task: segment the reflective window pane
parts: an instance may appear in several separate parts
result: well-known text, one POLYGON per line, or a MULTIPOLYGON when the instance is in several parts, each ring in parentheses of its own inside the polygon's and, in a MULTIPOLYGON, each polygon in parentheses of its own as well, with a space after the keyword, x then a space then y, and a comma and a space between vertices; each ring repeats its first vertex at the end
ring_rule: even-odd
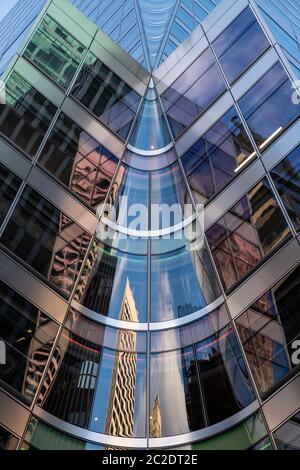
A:
POLYGON ((195 345, 197 363, 200 373, 205 399, 208 421, 210 426, 233 415, 250 404, 254 399, 254 394, 250 380, 234 331, 231 327, 228 327, 218 333, 195 345))
POLYGON ((36 31, 24 52, 24 57, 30 61, 48 76, 64 89, 67 89, 71 81, 74 76, 82 58, 85 49, 74 37, 55 21, 50 16, 46 15, 39 27, 36 31))
POLYGON ((39 163, 89 205, 95 207, 102 203, 106 196, 116 169, 118 160, 107 150, 102 146, 64 114, 61 114, 43 149, 42 153, 39 159, 39 163))
POLYGON ((38 450, 72 451, 93 450, 104 450, 104 447, 100 445, 90 443, 73 437, 49 426, 41 421, 37 420, 36 418, 32 418, 29 424, 26 432, 25 439, 22 444, 22 450, 29 450, 33 451, 38 450))
POLYGON ((300 412, 296 414, 291 418, 276 431, 274 435, 277 446, 279 450, 300 450, 300 412))
MULTIPOLYGON (((106 332, 105 328, 101 325, 81 317, 80 325, 72 324, 72 320, 68 319, 68 325, 73 327, 73 331, 65 329, 62 333, 54 355, 57 361, 57 369, 49 385, 50 376, 46 381, 39 396, 39 404, 49 412, 59 418, 76 425, 93 431, 121 437, 145 437, 145 409, 146 357, 144 353, 137 352, 139 332, 127 330, 116 330, 116 350, 104 347, 106 332), (59 400, 62 395, 66 398, 59 400)), ((75 324, 80 318, 75 318, 75 324)))
POLYGON ((295 150, 290 153, 284 160, 277 165, 271 173, 273 179, 284 204, 293 223, 296 230, 300 230, 300 145, 295 150))
POLYGON ((175 137, 176 137, 199 116, 207 110, 208 108, 226 89, 225 83, 210 50, 206 49, 200 56, 173 84, 162 96, 162 100, 169 122, 171 128, 175 137))
POLYGON ((224 287, 227 291, 232 288, 252 270, 266 255, 287 238, 290 233, 289 229, 282 213, 269 186, 268 182, 264 179, 258 184, 215 224, 207 231, 207 238, 211 248, 214 259, 224 287))
POLYGON ((8 79, 6 83, 6 104, 0 103, 0 132, 14 143, 31 157, 35 155, 48 129, 56 111, 56 107, 51 103, 19 75, 13 72, 8 79))
POLYGON ((299 114, 299 107, 298 103, 293 103, 292 98, 293 91, 291 82, 281 64, 277 63, 239 100, 239 104, 254 138, 261 151, 265 150, 276 137, 278 137, 299 114))
POLYGON ((5 364, 0 365, 0 379, 24 398, 26 402, 31 403, 35 395, 42 374, 49 358, 51 351, 58 329, 58 325, 53 321, 49 317, 12 289, 2 282, 0 282, 0 340, 6 344, 6 359, 5 364))
MULTIPOLYGON (((189 347, 167 352, 151 354, 150 405, 150 436, 155 437, 170 436, 200 429, 228 418, 249 405, 255 398, 250 379, 233 329, 229 326, 222 330, 214 332, 213 336, 208 336, 204 340, 189 347)), ((202 326, 205 328, 205 321, 202 326)))
POLYGON ((151 355, 150 405, 150 436, 155 438, 185 433, 205 427, 204 414, 197 374, 196 363, 192 347, 176 351, 151 355))
POLYGON ((3 221, 20 187, 22 180, 0 163, 0 225, 3 221))
POLYGON ((298 267, 266 293, 240 316, 237 320, 238 329, 249 364, 259 392, 263 395, 268 392, 273 392, 275 387, 281 384, 284 377, 294 374, 300 369, 297 359, 297 352, 294 347, 300 339, 300 321, 298 312, 300 308, 300 268, 298 267))
POLYGON ((248 7, 213 43, 213 47, 215 50, 221 65, 229 81, 232 82, 254 62, 270 45, 266 36, 251 10, 248 7))
POLYGON ((145 322, 147 309, 147 257, 128 254, 103 246, 100 242, 95 241, 92 247, 80 278, 75 295, 76 300, 80 302, 86 307, 103 315, 121 320, 135 322, 145 322))
POLYGON ((176 251, 164 254, 152 256, 151 265, 151 321, 163 321, 182 317, 190 314, 204 307, 214 301, 219 294, 218 283, 206 249, 198 250, 190 250, 187 246, 176 251))
POLYGON ((196 195, 196 200, 204 203, 208 200, 224 187, 236 174, 239 167, 254 151, 253 147, 243 126, 235 108, 231 108, 228 112, 201 137, 182 157, 182 161, 191 189, 196 195))
POLYGON ((16 450, 19 440, 12 434, 7 430, 1 426, 0 427, 0 451, 9 450, 16 450))
POLYGON ((90 236, 81 228, 30 187, 26 187, 1 237, 0 242, 15 255, 36 271, 40 275, 51 282, 55 287, 66 294, 70 294, 82 263, 85 252, 89 244, 90 236))
POLYGON ((140 96, 120 78, 108 69, 109 68, 93 55, 89 52, 76 82, 72 90, 72 95, 77 99, 107 126, 125 140, 127 137, 140 101, 140 96))

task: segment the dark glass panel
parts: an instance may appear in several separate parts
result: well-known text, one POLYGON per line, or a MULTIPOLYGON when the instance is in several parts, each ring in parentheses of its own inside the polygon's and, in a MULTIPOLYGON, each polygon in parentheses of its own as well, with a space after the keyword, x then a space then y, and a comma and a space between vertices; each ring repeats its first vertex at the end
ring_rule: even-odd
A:
POLYGON ((49 127, 57 108, 20 76, 13 72, 8 79, 6 83, 6 100, 5 104, 0 102, 0 132, 13 142, 31 157, 35 155, 49 127))
POLYGON ((237 113, 235 108, 231 108, 218 122, 211 127, 182 157, 182 162, 192 191, 196 193, 198 200, 205 202, 213 196, 219 191, 235 176, 237 169, 254 151, 253 147, 237 113))
POLYGON ((175 138, 199 116, 206 111, 211 104, 226 90, 226 86, 222 76, 215 62, 211 51, 207 48, 200 56, 173 84, 162 96, 162 100, 173 133, 175 138))
POLYGON ((61 114, 53 130, 48 139, 38 162, 62 182, 84 201, 94 208, 104 201, 116 169, 118 160, 107 150, 102 146, 64 114, 61 114))
POLYGON ((140 96, 120 78, 108 69, 109 68, 93 55, 89 53, 75 84, 72 91, 72 95, 101 120, 105 124, 125 140, 128 134, 140 101, 140 96))
POLYGON ((85 49, 74 37, 55 21, 47 15, 46 15, 30 41, 24 52, 24 57, 30 61, 64 89, 67 89, 79 66, 85 49))
POLYGON ((261 394, 274 390, 274 386, 279 385, 285 376, 297 373, 300 363, 297 359, 297 348, 300 343, 300 321, 298 313, 300 308, 300 269, 299 267, 268 291, 245 312, 237 320, 238 329, 249 364, 258 389, 261 394))
POLYGON ((203 388, 209 425, 212 425, 233 415, 249 405, 255 398, 251 383, 234 331, 231 327, 228 327, 218 333, 195 345, 197 363, 203 388))
POLYGON ((196 363, 192 347, 180 350, 159 354, 151 354, 150 404, 150 437, 161 437, 181 434, 203 428, 205 424, 203 408, 197 374, 196 363))
POLYGON ((0 163, 0 224, 2 224, 13 201, 20 187, 22 180, 0 163))
POLYGON ((254 62, 270 45, 266 36, 251 10, 248 7, 243 13, 236 18, 233 22, 213 43, 213 47, 215 50, 221 65, 229 81, 232 82, 254 62))
POLYGON ((79 281, 75 295, 76 300, 80 301, 84 306, 103 315, 126 321, 137 322, 146 322, 147 300, 147 257, 128 254, 103 246, 100 242, 95 241, 91 249, 79 281))
POLYGON ((22 395, 28 402, 32 402, 43 372, 49 358, 50 354, 58 329, 58 325, 42 312, 4 283, 0 281, 0 295, 1 299, 0 308, 0 340, 5 343, 6 356, 5 363, 0 366, 0 379, 22 395))
POLYGON ((290 153, 284 160, 277 165, 271 173, 273 179, 285 206, 296 230, 300 230, 300 145, 295 150, 290 153))
POLYGON ((239 104, 254 138, 261 151, 265 150, 276 137, 278 137, 299 114, 299 105, 292 102, 292 95, 293 93, 292 84, 281 64, 277 63, 239 100, 239 104))
POLYGON ((185 316, 202 308, 214 301, 219 294, 218 283, 206 249, 196 250, 190 250, 187 246, 177 251, 165 254, 152 256, 151 283, 152 288, 151 293, 151 321, 163 321, 185 316))
POLYGON ((284 424, 276 431, 274 435, 277 446, 279 450, 300 450, 300 412, 296 413, 291 419, 284 424))
POLYGON ((16 448, 18 444, 18 439, 12 434, 0 425, 0 451, 12 450, 16 450, 16 448))
POLYGON ((32 268, 40 275, 47 279, 60 290, 69 295, 75 282, 86 250, 90 241, 90 235, 62 213, 33 189, 27 187, 24 191, 8 223, 0 240, 3 245, 32 268))
POLYGON ((207 236, 217 268, 219 272, 224 287, 227 291, 248 274, 266 255, 287 238, 290 233, 288 226, 271 190, 268 182, 264 179, 258 184, 215 224, 207 231, 207 236))

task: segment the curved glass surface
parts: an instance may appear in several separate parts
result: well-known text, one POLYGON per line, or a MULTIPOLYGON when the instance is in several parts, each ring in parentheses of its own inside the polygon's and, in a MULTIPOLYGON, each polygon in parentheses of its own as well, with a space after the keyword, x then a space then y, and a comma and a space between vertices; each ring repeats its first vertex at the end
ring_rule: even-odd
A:
POLYGON ((208 255, 206 247, 197 250, 189 249, 189 245, 175 251, 156 255, 152 255, 151 262, 151 321, 164 321, 182 317, 201 309, 215 300, 220 294, 218 282, 208 255))
POLYGON ((147 367, 146 348, 146 333, 129 330, 120 330, 104 326, 86 318, 72 308, 69 313, 63 330, 50 358, 50 366, 39 393, 37 404, 54 416, 77 426, 101 433, 122 437, 159 437, 170 436, 204 428, 228 418, 249 405, 254 399, 254 393, 242 355, 225 307, 221 306, 218 310, 198 321, 179 329, 169 330, 166 336, 157 331, 151 335, 154 348, 150 355, 150 388, 146 388, 147 367), (146 429, 146 409, 147 393, 150 399, 149 430, 146 429), (62 393, 66 399, 60 400, 62 393))
POLYGON ((98 432, 121 437, 145 437, 146 390, 146 376, 145 333, 136 332, 127 330, 115 330, 96 323, 81 316, 76 311, 71 310, 66 323, 66 327, 62 332, 55 348, 49 373, 46 377, 40 393, 38 402, 45 410, 63 420, 75 425, 98 432), (63 394, 65 398, 62 402, 60 398, 63 394))
POLYGON ((171 139, 167 125, 158 99, 154 88, 148 88, 148 89, 143 103, 133 130, 130 140, 130 144, 137 149, 150 150, 156 150, 164 147, 170 143, 171 139))
POLYGON ((74 297, 78 301, 88 308, 105 316, 125 321, 136 322, 147 322, 147 256, 131 254, 116 250, 104 245, 100 242, 95 241, 90 251, 74 297))
MULTIPOLYGON (((213 323, 205 333, 205 327, 209 322, 209 317, 187 327, 187 332, 195 325, 194 339, 198 341, 187 347, 151 354, 150 399, 150 437, 162 437, 175 435, 197 430, 221 421, 233 415, 251 403, 254 399, 254 393, 248 373, 233 328, 229 325, 217 331, 213 323)), ((172 331, 176 336, 176 331, 171 329, 168 337, 172 338, 172 331)), ((167 349, 169 344, 163 343, 163 349, 167 349)), ((170 347, 175 343, 171 340, 170 347)), ((184 334, 185 327, 180 333, 184 334)))

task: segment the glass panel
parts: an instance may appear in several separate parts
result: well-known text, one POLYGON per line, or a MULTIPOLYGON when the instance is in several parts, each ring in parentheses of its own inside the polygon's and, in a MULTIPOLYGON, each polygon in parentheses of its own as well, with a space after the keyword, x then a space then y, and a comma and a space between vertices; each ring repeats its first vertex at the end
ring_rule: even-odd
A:
POLYGON ((46 15, 39 27, 36 31, 24 52, 24 57, 30 61, 48 76, 63 88, 67 89, 72 79, 75 75, 77 69, 82 59, 85 48, 70 34, 66 30, 47 15, 46 15))
POLYGON ((277 165, 271 173, 273 179, 285 206, 296 230, 300 230, 300 145, 295 150, 288 155, 284 160, 277 165))
POLYGON ((214 301, 219 294, 218 284, 206 249, 198 250, 190 250, 185 248, 166 254, 152 256, 151 283, 151 321, 163 321, 182 317, 192 313, 204 307, 214 301))
POLYGON ((27 82, 13 71, 6 83, 6 104, 0 103, 0 132, 8 138, 30 156, 34 157, 48 129, 56 111, 56 107, 45 98, 27 82))
POLYGON ((128 254, 103 246, 100 242, 95 241, 90 252, 77 287, 75 298, 86 307, 103 315, 121 320, 135 322, 146 322, 147 300, 147 257, 128 254))
MULTIPOLYGON (((115 351, 104 349, 102 355, 97 388, 93 407, 90 427, 92 431, 99 432, 103 432, 111 435, 125 437, 145 437, 146 407, 146 358, 145 354, 130 352, 115 351)), ((131 331, 120 331, 119 343, 129 342, 134 345, 136 338, 136 333, 131 331)))
POLYGON ((229 81, 232 82, 254 62, 270 45, 266 36, 251 10, 248 7, 213 43, 214 48, 221 65, 229 81))
POLYGON ((135 124, 130 140, 131 145, 137 148, 147 150, 153 150, 162 148, 169 144, 171 140, 169 132, 159 101, 153 88, 149 88, 135 124))
POLYGON ((209 425, 212 425, 233 415, 250 404, 254 399, 254 394, 249 377, 234 331, 231 327, 227 328, 199 343, 195 347, 198 367, 200 372, 201 380, 203 388, 209 425))
POLYGON ((275 432, 274 436, 279 450, 300 450, 300 411, 288 421, 275 432))
POLYGON ((5 363, 0 366, 0 379, 21 395, 29 404, 33 399, 40 381, 41 376, 47 363, 58 329, 58 325, 24 298, 7 286, 2 282, 0 282, 0 295, 1 299, 0 308, 0 340, 5 343, 6 354, 5 363))
POLYGON ((286 222, 266 179, 264 179, 258 184, 215 224, 207 231, 207 238, 211 247, 212 253, 224 287, 227 291, 237 284, 241 279, 245 278, 254 267, 258 265, 263 258, 277 246, 286 239, 290 232, 286 222))
POLYGON ((106 196, 116 169, 118 161, 111 153, 102 146, 64 114, 61 114, 43 149, 39 163, 56 177, 84 201, 91 206, 95 207, 102 203, 106 196))
POLYGON ((26 187, 8 223, 0 240, 12 253, 34 269, 37 273, 47 279, 57 288, 67 294, 71 292, 81 266, 85 252, 89 245, 90 236, 81 228, 30 187, 26 187))
POLYGON ((278 137, 299 114, 299 104, 293 103, 292 98, 293 91, 292 84, 280 63, 276 63, 238 102, 254 138, 261 151, 265 150, 276 137, 278 137))
POLYGON ((151 351, 154 352, 166 351, 170 350, 179 349, 200 341, 214 334, 229 324, 230 320, 226 307, 223 305, 217 309, 211 312, 204 317, 188 325, 178 328, 168 330, 156 331, 151 332, 151 351))
POLYGON ((22 180, 0 163, 0 224, 2 224, 13 201, 20 187, 22 180))
POLYGON ((180 351, 176 351, 159 354, 151 354, 151 361, 150 402, 150 437, 162 437, 185 433, 191 431, 203 428, 205 426, 204 415, 198 380, 195 360, 192 348, 187 348, 180 351))
POLYGON ((179 447, 178 450, 214 450, 246 450, 266 435, 267 431, 261 413, 257 413, 242 423, 216 436, 203 441, 182 447, 179 447))
POLYGON ((32 418, 27 429, 25 439, 22 445, 22 450, 72 450, 104 450, 104 446, 88 443, 88 442, 77 439, 55 429, 34 418, 32 418))
POLYGON ((145 403, 146 359, 145 354, 136 352, 142 342, 138 339, 139 333, 128 330, 116 330, 115 340, 116 350, 108 349, 102 346, 109 341, 106 337, 107 331, 103 326, 71 312, 66 323, 72 327, 72 331, 65 329, 62 333, 54 354, 56 361, 56 373, 46 378, 45 384, 39 396, 39 404, 52 414, 75 425, 111 435, 127 437, 145 437, 145 403), (59 400, 63 394, 64 400, 59 400))
POLYGON ((11 433, 1 426, 0 427, 0 451, 9 450, 16 450, 19 440, 13 435, 11 433))
POLYGON ((244 167, 243 163, 250 155, 255 156, 253 147, 243 126, 235 108, 233 107, 183 155, 182 162, 192 191, 196 193, 196 197, 197 201, 206 202, 226 185, 235 175, 240 167, 244 167))
POLYGON ((190 213, 187 215, 191 215, 193 210, 190 199, 187 186, 184 180, 183 175, 178 163, 174 163, 174 164, 161 170, 151 172, 151 230, 155 230, 172 227, 182 222, 187 214, 188 210, 187 205, 189 204, 190 213))
POLYGON ((266 293, 245 312, 237 320, 238 329, 249 364, 258 389, 262 395, 269 391, 273 392, 276 385, 280 385, 284 377, 295 373, 299 370, 300 358, 298 361, 297 348, 300 343, 300 321, 298 313, 300 308, 300 268, 298 267, 266 293))
POLYGON ((211 52, 208 48, 174 83, 162 96, 162 100, 172 130, 175 138, 200 115, 205 112, 208 108, 226 89, 225 83, 215 62, 211 52))
POLYGON ((107 126, 125 140, 127 137, 140 101, 140 96, 116 75, 112 72, 98 59, 90 53, 86 57, 83 67, 72 90, 73 96, 77 99, 107 126))

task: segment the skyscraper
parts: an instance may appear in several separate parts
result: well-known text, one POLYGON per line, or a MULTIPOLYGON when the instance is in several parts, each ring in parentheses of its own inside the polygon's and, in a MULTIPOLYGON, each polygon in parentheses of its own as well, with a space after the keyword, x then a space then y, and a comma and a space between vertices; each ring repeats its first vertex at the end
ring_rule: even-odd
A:
POLYGON ((0 92, 0 335, 2 356, 0 363, 0 444, 1 448, 46 449, 284 449, 299 448, 300 368, 300 204, 300 117, 299 82, 300 8, 296 0, 218 0, 116 1, 20 0, 0 24, 0 72, 3 82, 0 92))

